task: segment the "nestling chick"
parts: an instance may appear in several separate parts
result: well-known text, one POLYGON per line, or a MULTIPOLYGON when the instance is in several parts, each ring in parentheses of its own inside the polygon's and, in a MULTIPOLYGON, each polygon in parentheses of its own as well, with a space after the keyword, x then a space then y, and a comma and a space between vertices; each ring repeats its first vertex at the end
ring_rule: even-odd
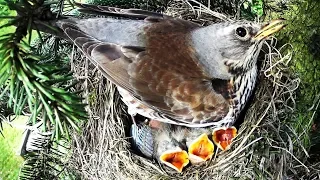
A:
POLYGON ((185 141, 184 137, 185 138, 187 129, 183 127, 178 127, 174 130, 171 129, 171 125, 165 124, 163 124, 161 130, 158 130, 154 135, 155 158, 160 162, 178 171, 178 172, 182 172, 183 168, 189 164, 189 158, 188 154, 186 150, 185 141))

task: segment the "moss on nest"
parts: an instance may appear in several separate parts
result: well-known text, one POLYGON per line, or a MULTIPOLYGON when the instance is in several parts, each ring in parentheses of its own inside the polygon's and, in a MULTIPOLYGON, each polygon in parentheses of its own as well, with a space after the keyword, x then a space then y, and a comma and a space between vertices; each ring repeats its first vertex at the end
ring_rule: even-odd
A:
MULTIPOLYGON (((320 150, 316 150, 319 148, 320 131, 319 127, 320 123, 319 116, 320 118, 320 110, 319 106, 320 100, 320 34, 320 14, 318 13, 320 9, 320 2, 311 0, 290 0, 281 5, 287 7, 281 9, 277 12, 269 11, 268 15, 273 18, 281 16, 287 20, 288 24, 285 31, 282 31, 279 37, 281 40, 280 44, 290 43, 294 52, 294 57, 290 66, 292 70, 301 80, 301 84, 297 91, 295 117, 292 118, 290 122, 297 132, 304 133, 301 140, 308 149, 313 145, 317 149, 311 150, 310 154, 318 154, 320 150)), ((272 3, 267 1, 267 5, 273 9, 280 5, 280 0, 278 4, 272 3)))

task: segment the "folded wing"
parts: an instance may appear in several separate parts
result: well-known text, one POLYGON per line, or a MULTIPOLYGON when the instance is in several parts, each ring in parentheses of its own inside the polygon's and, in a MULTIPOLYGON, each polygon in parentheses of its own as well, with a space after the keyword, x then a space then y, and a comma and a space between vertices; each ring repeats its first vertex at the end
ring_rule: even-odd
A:
MULTIPOLYGON (((126 14, 126 17, 144 19, 142 25, 136 28, 135 36, 130 40, 124 40, 120 43, 114 43, 116 40, 105 41, 108 33, 105 34, 106 37, 97 37, 97 33, 93 33, 93 27, 89 30, 83 29, 86 20, 60 21, 59 26, 83 52, 86 56, 96 63, 107 78, 130 93, 139 101, 160 114, 159 119, 166 118, 184 124, 203 124, 218 121, 225 117, 229 110, 230 102, 229 92, 230 82, 212 79, 205 71, 203 67, 198 60, 194 49, 189 43, 189 36, 191 31, 202 27, 194 23, 180 19, 146 11, 138 10, 124 10, 115 8, 110 11, 110 7, 96 6, 89 7, 89 11, 97 8, 100 13, 126 14), (219 89, 214 89, 215 83, 219 83, 219 89)), ((116 26, 117 20, 120 27, 123 22, 136 24, 137 20, 130 20, 124 21, 120 19, 112 21, 116 26)), ((127 36, 126 33, 132 33, 132 31, 127 30, 122 30, 123 36, 127 36)), ((111 19, 101 18, 96 21, 109 21, 111 19)), ((101 31, 97 27, 96 32, 101 31)), ((88 8, 83 5, 82 8, 88 8)))

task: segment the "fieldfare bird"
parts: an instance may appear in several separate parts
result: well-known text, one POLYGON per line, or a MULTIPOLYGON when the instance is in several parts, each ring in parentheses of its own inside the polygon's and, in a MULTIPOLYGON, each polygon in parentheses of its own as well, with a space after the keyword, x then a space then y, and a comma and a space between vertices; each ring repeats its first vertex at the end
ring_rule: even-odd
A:
POLYGON ((185 136, 188 129, 184 127, 178 126, 174 129, 171 129, 171 125, 167 124, 162 124, 162 128, 155 131, 154 138, 155 156, 154 158, 158 159, 158 161, 174 169, 179 172, 182 172, 183 168, 189 164, 189 156, 186 150, 186 147, 184 143, 185 136))
MULTIPOLYGON (((113 16, 118 16, 123 18, 96 18, 78 19, 72 18, 59 21, 58 25, 82 52, 99 67, 102 73, 117 86, 123 100, 128 106, 128 110, 131 115, 139 114, 151 119, 173 124, 196 128, 203 127, 228 127, 232 125, 245 105, 254 88, 258 72, 257 63, 257 58, 264 41, 267 37, 283 28, 283 20, 279 19, 263 24, 241 21, 216 23, 205 27, 192 22, 158 13, 134 9, 122 9, 103 6, 97 6, 85 4, 78 4, 80 12, 93 12, 113 16)), ((216 132, 215 137, 223 141, 216 140, 215 142, 221 145, 221 149, 227 149, 233 134, 224 135, 216 132)), ((234 131, 227 129, 226 134, 234 131)))
POLYGON ((237 134, 237 129, 235 127, 231 126, 232 127, 225 127, 215 128, 213 132, 212 133, 212 139, 215 144, 222 150, 224 151, 229 149, 232 141, 236 136, 237 134))
POLYGON ((192 164, 198 164, 202 163, 211 159, 214 154, 214 146, 213 142, 209 139, 208 134, 210 134, 210 128, 190 128, 190 129, 185 136, 187 148, 188 148, 189 159, 192 164))

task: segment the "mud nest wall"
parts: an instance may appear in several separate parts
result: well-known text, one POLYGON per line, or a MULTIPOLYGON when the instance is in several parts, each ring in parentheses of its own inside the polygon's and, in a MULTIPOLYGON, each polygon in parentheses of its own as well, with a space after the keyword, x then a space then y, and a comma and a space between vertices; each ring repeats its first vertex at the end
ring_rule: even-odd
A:
MULTIPOLYGON (((296 109, 295 105, 296 91, 301 81, 297 78, 289 67, 293 54, 291 46, 287 44, 279 47, 275 38, 271 38, 265 44, 259 60, 260 71, 254 95, 238 131, 238 135, 229 151, 223 152, 217 152, 212 160, 203 165, 186 167, 182 174, 166 170, 155 161, 146 159, 136 154, 130 147, 128 132, 130 127, 131 121, 126 111, 126 106, 122 103, 114 85, 104 78, 96 66, 74 49, 71 59, 71 66, 75 73, 75 77, 83 83, 78 88, 84 90, 83 96, 87 98, 88 108, 87 108, 90 118, 83 128, 82 133, 73 133, 73 157, 70 161, 70 165, 85 179, 228 179, 232 178, 249 179, 259 179, 314 178, 319 177, 319 163, 310 164, 307 160, 308 152, 301 140, 309 131, 297 132, 291 120, 296 118, 294 113, 296 109)), ((202 5, 195 2, 191 3, 186 1, 173 1, 166 9, 165 13, 174 16, 194 21, 201 24, 207 25, 213 22, 226 20, 231 17, 216 13, 222 9, 214 11, 207 9, 208 4, 202 5)), ((237 18, 235 10, 233 18, 237 18)))

